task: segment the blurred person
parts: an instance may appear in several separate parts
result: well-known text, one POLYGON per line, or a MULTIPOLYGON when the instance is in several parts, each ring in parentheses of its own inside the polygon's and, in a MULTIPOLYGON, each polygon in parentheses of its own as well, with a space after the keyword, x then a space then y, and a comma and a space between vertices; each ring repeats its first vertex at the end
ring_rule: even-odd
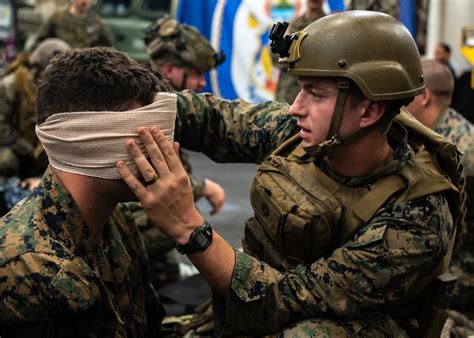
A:
POLYGON ((65 50, 70 48, 69 44, 57 38, 50 38, 41 42, 33 52, 20 55, 16 61, 7 69, 6 74, 0 81, 0 115, 2 122, 8 124, 17 132, 18 136, 24 139, 29 143, 31 147, 35 147, 38 142, 35 132, 36 118, 36 103, 37 84, 41 74, 55 55, 65 50))
POLYGON ((41 42, 33 52, 20 54, 7 70, 5 75, 0 81, 0 214, 2 215, 29 193, 30 189, 34 187, 39 181, 38 177, 42 175, 45 168, 44 158, 40 151, 41 147, 35 134, 36 116, 36 102, 37 85, 40 75, 54 56, 71 47, 65 42, 54 37, 41 42))
MULTIPOLYGON (((50 164, 41 182, 28 197, 14 207, 0 222, 0 336, 5 338, 14 337, 152 337, 157 335, 164 314, 156 293, 149 280, 147 254, 137 227, 126 207, 117 203, 136 199, 115 170, 115 162, 119 157, 131 164, 132 159, 121 144, 132 135, 138 136, 137 129, 141 124, 161 126, 172 140, 176 111, 176 98, 166 80, 157 78, 149 69, 139 65, 125 54, 111 48, 100 47, 87 49, 70 49, 55 57, 43 73, 38 89, 37 106, 37 133, 46 151, 50 164)), ((141 179, 145 182, 152 180, 153 176, 144 175, 141 179)))
POLYGON ((109 30, 104 24, 99 16, 91 11, 92 4, 93 0, 71 0, 71 4, 68 8, 58 11, 52 14, 41 27, 34 46, 46 38, 58 38, 64 40, 73 48, 79 48, 99 46, 111 46, 112 42, 111 34, 109 30))
POLYGON ((449 69, 453 77, 453 79, 456 79, 456 74, 454 68, 451 63, 450 61, 451 57, 451 48, 448 44, 444 42, 440 42, 437 46, 435 50, 435 59, 440 62, 446 65, 449 69))
POLYGON ((310 24, 289 41, 282 35, 274 38, 281 61, 290 63, 289 73, 298 77, 300 91, 293 105, 273 102, 252 105, 241 100, 230 101, 186 91, 179 95, 175 140, 218 161, 261 163, 251 190, 251 201, 255 216, 245 224, 244 253, 234 250, 195 209, 189 181, 175 153, 158 128, 144 129, 141 139, 151 159, 147 161, 133 140, 126 143, 141 172, 156 172, 161 177, 153 184, 145 186, 137 180, 122 161, 117 162, 118 169, 125 181, 139 198, 153 223, 175 240, 179 253, 186 254, 214 289, 213 303, 217 332, 223 335, 258 335, 277 334, 284 337, 314 336, 361 337, 423 336, 429 329, 440 329, 442 322, 423 317, 424 310, 432 306, 430 295, 436 276, 445 272, 453 249, 459 246, 464 232, 464 201, 462 171, 455 146, 423 125, 401 108, 424 90, 423 75, 417 47, 409 31, 394 17, 372 11, 349 11, 326 16, 310 24), (394 53, 394 45, 401 53, 394 53))
MULTIPOLYGON (((326 14, 323 10, 323 0, 307 0, 307 9, 304 14, 292 20, 290 23, 286 33, 290 35, 291 34, 302 30, 312 22, 326 15, 326 14)), ((287 67, 281 65, 275 96, 275 100, 279 102, 285 102, 289 104, 293 103, 298 93, 298 89, 297 78, 287 74, 287 67)))
POLYGON ((474 125, 455 110, 450 105, 454 84, 454 80, 447 65, 436 60, 423 60, 422 64, 426 87, 421 95, 416 96, 414 100, 406 109, 425 125, 443 136, 456 145, 462 154, 461 161, 463 165, 466 180, 467 204, 467 220, 468 226, 467 237, 461 251, 454 255, 449 271, 458 277, 451 305, 452 308, 463 313, 474 320, 474 305, 472 301, 474 297, 474 193, 474 125))

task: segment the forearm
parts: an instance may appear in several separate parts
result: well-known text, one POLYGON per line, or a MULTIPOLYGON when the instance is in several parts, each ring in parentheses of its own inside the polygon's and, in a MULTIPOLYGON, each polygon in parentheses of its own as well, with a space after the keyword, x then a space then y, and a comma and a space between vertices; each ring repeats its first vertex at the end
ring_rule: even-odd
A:
POLYGON ((235 263, 235 251, 218 233, 214 231, 213 236, 213 242, 205 251, 189 254, 188 257, 215 291, 221 296, 225 298, 226 297, 230 286, 235 263))
POLYGON ((199 95, 189 91, 185 91, 178 94, 178 108, 175 133, 175 137, 182 147, 192 150, 203 152, 212 159, 219 162, 252 162, 259 163, 271 153, 277 146, 297 132, 297 127, 294 119, 288 115, 289 106, 283 103, 269 102, 258 104, 251 104, 242 100, 235 100, 231 101, 219 99, 209 94, 203 94, 199 95))

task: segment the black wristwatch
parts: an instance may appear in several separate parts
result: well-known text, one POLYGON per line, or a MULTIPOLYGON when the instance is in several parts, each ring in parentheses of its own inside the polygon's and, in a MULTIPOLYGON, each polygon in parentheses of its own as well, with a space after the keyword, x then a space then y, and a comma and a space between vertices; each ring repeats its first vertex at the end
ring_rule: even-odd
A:
POLYGON ((212 242, 212 233, 213 233, 211 225, 205 220, 204 223, 198 226, 191 234, 189 240, 186 244, 182 245, 176 243, 176 248, 179 253, 184 255, 199 251, 205 250, 212 242))

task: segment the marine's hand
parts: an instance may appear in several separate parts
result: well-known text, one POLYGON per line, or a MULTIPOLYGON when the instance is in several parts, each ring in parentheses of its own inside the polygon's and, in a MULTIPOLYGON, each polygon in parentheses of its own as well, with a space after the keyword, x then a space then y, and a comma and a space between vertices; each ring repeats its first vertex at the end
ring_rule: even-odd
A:
POLYGON ((204 181, 204 188, 203 192, 204 196, 208 201, 212 207, 211 215, 218 213, 222 207, 224 203, 225 197, 225 190, 221 185, 214 181, 207 178, 204 181))
POLYGON ((162 131, 157 128, 141 128, 138 135, 146 148, 149 159, 144 156, 139 147, 133 139, 127 141, 128 148, 144 180, 150 182, 156 173, 159 178, 155 183, 145 185, 131 173, 126 164, 122 161, 117 162, 118 171, 125 182, 142 204, 152 223, 156 225, 165 233, 178 243, 183 244, 187 243, 190 235, 197 225, 202 224, 204 220, 195 207, 189 178, 180 161, 177 154, 179 146, 176 142, 171 146, 162 131))

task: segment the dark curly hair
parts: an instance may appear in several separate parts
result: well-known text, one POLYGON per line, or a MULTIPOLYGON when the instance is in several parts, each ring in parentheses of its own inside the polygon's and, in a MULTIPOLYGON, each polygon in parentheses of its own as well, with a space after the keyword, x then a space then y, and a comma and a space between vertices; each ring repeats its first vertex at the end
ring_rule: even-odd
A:
POLYGON ((152 102, 156 92, 173 92, 168 82, 163 76, 158 76, 146 68, 131 59, 125 54, 113 48, 103 47, 68 50, 59 54, 52 59, 50 64, 42 74, 39 82, 37 100, 37 123, 41 125, 48 117, 57 113, 80 111, 121 111, 128 110, 135 103, 146 105, 152 102))

